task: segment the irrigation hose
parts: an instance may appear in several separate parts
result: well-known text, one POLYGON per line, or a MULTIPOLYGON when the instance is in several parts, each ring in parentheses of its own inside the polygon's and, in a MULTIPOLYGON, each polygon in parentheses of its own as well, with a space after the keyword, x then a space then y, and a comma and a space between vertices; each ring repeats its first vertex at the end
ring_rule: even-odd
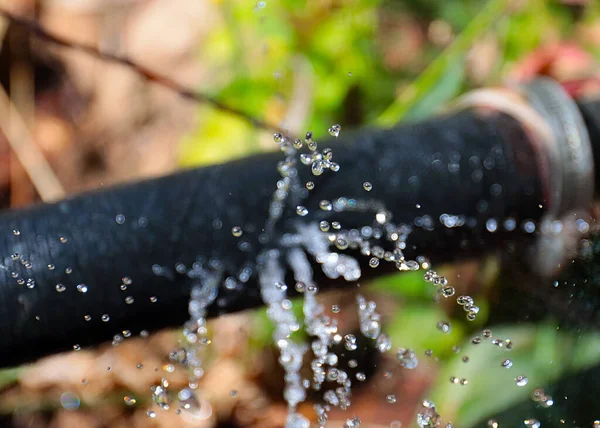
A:
MULTIPOLYGON (((360 215, 320 211, 319 201, 340 198, 378 200, 393 214, 396 224, 418 225, 409 236, 406 256, 425 255, 435 263, 474 256, 534 241, 536 234, 530 229, 548 215, 561 215, 584 204, 589 183, 581 181, 589 172, 568 175, 557 167, 566 160, 562 151, 550 155, 550 148, 563 143, 557 138, 552 145, 539 141, 545 137, 534 123, 509 110, 476 103, 419 123, 404 124, 390 129, 366 129, 319 142, 319 147, 330 147, 341 170, 314 177, 309 168, 298 167, 300 183, 315 182, 302 201, 310 213, 300 218, 293 207, 286 207, 268 244, 261 238, 279 174, 276 167, 282 156, 278 153, 263 154, 228 163, 184 171, 169 176, 81 194, 54 204, 45 204, 0 213, 0 252, 3 256, 0 281, 0 366, 13 366, 64 350, 98 344, 125 330, 136 333, 181 325, 187 320, 190 289, 204 269, 219 269, 224 279, 217 299, 208 311, 211 317, 262 305, 257 278, 256 257, 267 245, 278 246, 284 236, 303 224, 316 223, 324 219, 341 221, 346 229, 359 228, 366 223, 360 215), (458 218, 462 227, 439 223, 444 214, 458 218), (366 192, 363 182, 370 182, 373 190, 366 192), (232 233, 233 227, 241 227, 242 235, 232 233), (563 187, 556 189, 557 173, 563 187), (227 287, 233 282, 241 286, 227 287)), ((600 119, 598 103, 588 103, 584 113, 587 128, 600 119)), ((383 267, 374 270, 368 266, 368 258, 362 257, 362 280, 391 272, 383 267)), ((346 285, 343 281, 327 279, 315 266, 316 279, 321 288, 346 285)), ((537 116, 526 97, 510 95, 523 109, 537 116)), ((597 127, 590 131, 592 144, 600 144, 597 127)), ((554 123, 554 119, 539 113, 541 123, 554 123)), ((566 129, 564 121, 557 129, 566 129)), ((555 137, 558 130, 550 126, 555 137)))

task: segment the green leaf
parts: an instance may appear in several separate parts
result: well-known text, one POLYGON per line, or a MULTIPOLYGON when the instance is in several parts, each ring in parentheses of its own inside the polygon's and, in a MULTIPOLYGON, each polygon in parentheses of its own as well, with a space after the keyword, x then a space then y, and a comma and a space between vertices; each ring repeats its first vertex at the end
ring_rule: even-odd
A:
POLYGON ((577 371, 596 364, 600 361, 600 333, 584 333, 576 340, 572 334, 559 332, 554 324, 541 324, 543 325, 510 326, 494 328, 493 335, 497 338, 510 338, 513 343, 513 350, 509 351, 490 344, 491 339, 484 339, 481 344, 475 345, 470 342, 470 338, 463 343, 461 354, 453 357, 441 370, 436 383, 426 396, 435 403, 440 414, 446 420, 465 428, 477 426, 487 419, 488 415, 498 413, 528 398, 535 388, 545 386, 570 372, 577 371), (519 375, 525 375, 529 381, 525 387, 517 386, 514 378, 519 375), (449 380, 451 376, 468 379, 468 385, 453 384, 449 380), (510 369, 502 368, 502 362, 507 357, 514 363, 510 369), (466 354, 471 360, 466 364, 461 360, 466 354))
POLYGON ((459 34, 451 45, 435 60, 429 66, 394 102, 391 106, 386 109, 376 122, 379 126, 392 126, 402 119, 422 100, 438 86, 439 82, 447 75, 452 67, 456 67, 456 62, 462 60, 472 46, 503 14, 510 0, 490 0, 480 13, 474 17, 469 25, 459 34))
POLYGON ((453 345, 460 343, 464 335, 464 326, 459 322, 452 322, 452 328, 449 334, 443 332, 437 328, 438 321, 447 321, 448 317, 438 305, 426 305, 414 303, 401 308, 396 316, 387 324, 386 329, 393 343, 399 347, 413 349, 419 357, 423 356, 426 350, 432 350, 435 357, 444 358, 452 352, 451 349, 453 345))

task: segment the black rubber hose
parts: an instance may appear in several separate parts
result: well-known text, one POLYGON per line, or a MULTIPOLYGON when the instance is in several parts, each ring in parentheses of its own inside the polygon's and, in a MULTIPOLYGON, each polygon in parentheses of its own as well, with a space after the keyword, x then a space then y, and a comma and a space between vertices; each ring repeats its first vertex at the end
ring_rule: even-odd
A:
MULTIPOLYGON (((264 226, 275 185, 279 177, 275 167, 283 155, 274 152, 215 166, 181 172, 170 176, 80 195, 58 203, 0 214, 0 254, 4 255, 0 278, 0 366, 15 365, 79 345, 86 346, 106 341, 126 329, 134 333, 180 325, 187 319, 191 279, 186 270, 211 266, 236 279, 241 274, 251 274, 241 290, 222 287, 216 303, 210 308, 210 316, 251 308, 261 304, 256 275, 256 256, 264 247, 258 238, 264 226), (244 235, 235 238, 230 231, 235 226, 243 227, 244 235), (123 277, 129 285, 122 291, 123 277)), ((412 224, 415 218, 429 215, 435 222, 434 230, 417 230, 410 236, 408 254, 418 252, 436 260, 447 260, 499 248, 526 235, 518 226, 514 232, 486 232, 486 220, 513 217, 517 225, 524 219, 538 220, 549 202, 543 195, 545 179, 539 174, 537 160, 540 154, 533 151, 526 132, 514 118, 498 113, 463 112, 389 130, 369 130, 352 134, 343 132, 337 140, 319 143, 321 148, 331 147, 341 171, 314 177, 306 167, 299 165, 301 182, 315 181, 315 188, 302 203, 312 212, 306 217, 298 217, 292 208, 285 212, 275 237, 293 230, 296 223, 314 221, 328 214, 318 211, 319 200, 339 197, 376 199, 384 203, 398 223, 412 224), (445 228, 437 221, 443 213, 466 216, 472 227, 445 228), (363 188, 363 181, 372 182, 373 190, 367 193, 363 188)), ((348 216, 343 223, 346 228, 363 226, 361 216, 348 216)), ((363 277, 384 273, 385 269, 371 269, 363 265, 363 277)), ((321 288, 332 284, 319 278, 321 288)))

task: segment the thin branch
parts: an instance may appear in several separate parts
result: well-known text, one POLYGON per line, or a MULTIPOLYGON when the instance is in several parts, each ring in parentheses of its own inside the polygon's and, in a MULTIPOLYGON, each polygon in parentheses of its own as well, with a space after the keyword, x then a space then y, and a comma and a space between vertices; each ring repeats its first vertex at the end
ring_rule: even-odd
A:
POLYGON ((116 63, 126 67, 130 69, 148 81, 160 85, 173 91, 182 97, 189 100, 210 105, 215 108, 241 118, 249 122, 255 127, 267 130, 279 132, 284 132, 279 126, 254 117, 249 114, 234 107, 228 105, 212 97, 185 87, 168 77, 155 72, 136 63, 127 57, 121 56, 108 52, 103 52, 92 46, 65 39, 59 36, 50 33, 43 28, 38 22, 17 16, 6 10, 0 8, 0 15, 15 25, 19 25, 25 28, 31 33, 40 39, 65 48, 76 50, 106 61, 116 63))
POLYGON ((4 134, 8 142, 20 161, 35 187, 38 193, 44 202, 52 202, 65 198, 65 192, 61 184, 41 150, 36 144, 29 130, 25 121, 14 104, 10 99, 4 88, 0 84, 0 129, 4 134))

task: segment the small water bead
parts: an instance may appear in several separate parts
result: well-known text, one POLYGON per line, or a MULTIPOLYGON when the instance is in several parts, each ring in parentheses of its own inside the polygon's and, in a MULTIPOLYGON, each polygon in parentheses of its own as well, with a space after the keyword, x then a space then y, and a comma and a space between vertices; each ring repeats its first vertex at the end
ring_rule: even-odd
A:
POLYGON ((482 341, 482 340, 479 336, 475 336, 477 337, 472 338, 471 342, 476 345, 481 343, 482 341))
POLYGON ((484 329, 482 332, 483 337, 486 338, 491 338, 492 336, 492 331, 489 329, 484 329))
POLYGON ((125 291, 126 291, 128 287, 126 286, 128 285, 122 284, 120 286, 120 290, 125 291))
POLYGON ((335 124, 331 126, 328 131, 331 136, 338 137, 341 130, 341 126, 339 124, 335 124))
POLYGON ((319 227, 322 232, 328 232, 330 229, 330 225, 328 221, 323 220, 319 222, 319 227))
POLYGON ((526 419, 522 422, 524 422, 525 427, 532 428, 539 428, 541 427, 541 423, 538 420, 534 419, 526 419))
POLYGON ((20 278, 16 280, 17 284, 22 285, 26 284, 25 283, 25 280, 21 278, 20 278))
POLYGON ((464 386, 468 385, 468 379, 464 378, 463 377, 460 381, 461 386, 462 385, 466 385, 464 386))
POLYGON ((13 235, 18 236, 19 236, 21 232, 17 229, 15 229, 11 232, 13 232, 13 235))
POLYGON ((457 377, 453 376, 451 376, 449 380, 451 381, 449 382, 453 384, 457 384, 459 383, 459 379, 457 377))
POLYGON ((300 293, 302 293, 306 290, 306 286, 304 282, 298 281, 295 285, 295 290, 300 293))
POLYGON ((424 409, 417 414, 417 424, 422 428, 435 428, 440 426, 441 422, 441 418, 437 411, 434 403, 428 400, 425 400, 421 403, 424 409))
POLYGON ((130 396, 124 396, 123 398, 124 402, 127 406, 131 406, 136 404, 136 402, 137 402, 135 398, 130 396))
POLYGON ((528 379, 526 376, 520 375, 515 378, 515 382, 517 386, 522 387, 527 385, 528 383, 528 379))
POLYGON ((378 352, 384 353, 390 350, 392 346, 392 344, 391 340, 386 334, 382 333, 377 338, 375 346, 380 351, 378 352))
POLYGON ((91 321, 92 317, 89 315, 85 315, 84 318, 84 320, 88 322, 91 321))
POLYGON ((68 239, 66 237, 62 236, 59 239, 60 242, 63 243, 63 244, 68 242, 68 239))
POLYGON ((331 202, 327 200, 321 200, 319 204, 320 209, 324 211, 331 211, 333 208, 333 206, 331 202))
POLYGON ((462 359, 463 363, 468 363, 470 361, 470 357, 466 356, 465 355, 462 359))
POLYGON ((488 428, 499 428, 499 425, 497 421, 493 419, 489 419, 487 424, 488 428))
POLYGON ((61 293, 62 292, 66 290, 66 286, 62 284, 58 283, 60 284, 56 284, 55 288, 57 292, 61 293))
POLYGON ((339 222, 335 221, 334 221, 331 223, 331 227, 336 230, 340 230, 341 228, 341 224, 339 222))
POLYGON ((128 304, 133 304, 135 300, 134 301, 134 297, 130 296, 127 296, 125 299, 125 303, 128 304))
POLYGON ((154 411, 150 410, 149 409, 146 413, 146 415, 150 418, 156 418, 156 413, 154 411))
POLYGON ((428 358, 429 357, 433 356, 433 350, 429 349, 425 350, 425 354, 428 358))
POLYGON ((319 289, 317 285, 313 283, 311 283, 306 287, 306 291, 311 294, 315 294, 317 293, 319 289))
POLYGON ((48 270, 52 270, 51 271, 55 269, 55 265, 53 264, 48 264, 47 266, 48 270))
POLYGON ((77 291, 81 293, 87 293, 88 289, 87 285, 83 284, 78 284, 76 287, 77 291))
POLYGON ((359 418, 355 416, 349 419, 347 419, 343 426, 343 428, 360 428, 361 422, 359 418))
POLYGON ((124 224, 126 220, 125 216, 122 214, 117 214, 115 218, 116 223, 120 225, 124 224))
POLYGON ((391 404, 392 404, 396 403, 397 399, 395 395, 394 394, 390 394, 386 396, 386 401, 391 404))
POLYGON ((334 314, 338 314, 340 311, 340 306, 338 305, 332 305, 332 308, 331 309, 334 314))
POLYGON ((300 205, 296 207, 296 214, 303 217, 304 216, 306 216, 309 212, 307 208, 303 206, 300 205))
POLYGON ((374 257, 372 257, 369 261, 369 266, 372 268, 376 268, 378 267, 380 262, 378 258, 374 257))
POLYGON ((284 142, 285 141, 285 137, 280 133, 275 133, 273 136, 273 138, 274 142, 279 144, 284 142))
POLYGON ((345 348, 349 351, 353 351, 357 349, 358 345, 357 347, 356 341, 357 343, 356 337, 352 334, 348 334, 344 336, 345 344, 344 343, 345 348))
POLYGON ((448 334, 451 332, 452 328, 451 324, 449 322, 445 321, 439 321, 437 324, 437 328, 443 332, 444 333, 448 334))
POLYGON ((151 303, 156 303, 158 300, 159 299, 155 296, 151 296, 149 299, 151 303))
POLYGON ((359 365, 358 364, 357 360, 353 359, 352 359, 348 361, 347 365, 351 368, 355 368, 359 365))
POLYGON ((68 275, 72 273, 73 271, 71 267, 67 267, 65 270, 65 273, 68 275))
POLYGON ((35 287, 35 281, 33 279, 29 278, 26 283, 27 288, 29 288, 31 289, 35 287))
POLYGON ((232 229, 232 234, 234 237, 238 237, 242 236, 243 232, 242 228, 239 226, 234 226, 232 229))
POLYGON ((60 402, 63 408, 71 411, 76 410, 81 406, 81 401, 78 395, 72 392, 64 392, 60 398, 60 402))
POLYGON ((305 186, 307 190, 313 190, 315 186, 315 183, 311 181, 307 181, 309 182, 306 182, 305 186))
POLYGON ((110 316, 108 314, 104 314, 101 316, 101 320, 104 322, 108 322, 110 320, 110 316))
POLYGON ((356 373, 356 376, 357 380, 361 381, 361 382, 366 380, 366 375, 364 373, 360 372, 356 373))
POLYGON ((363 187, 365 191, 371 191, 373 187, 371 182, 370 184, 370 182, 367 182, 369 181, 363 183, 363 187))
POLYGON ((80 345, 79 344, 75 344, 74 346, 73 344, 73 350, 76 351, 80 351, 81 349, 80 345))
POLYGON ((418 360, 414 351, 411 349, 400 348, 397 353, 396 357, 399 361, 401 366, 407 369, 412 369, 416 368, 418 364, 418 360))
POLYGON ((509 359, 504 359, 501 364, 501 366, 508 369, 512 367, 513 366, 513 362, 509 359))

